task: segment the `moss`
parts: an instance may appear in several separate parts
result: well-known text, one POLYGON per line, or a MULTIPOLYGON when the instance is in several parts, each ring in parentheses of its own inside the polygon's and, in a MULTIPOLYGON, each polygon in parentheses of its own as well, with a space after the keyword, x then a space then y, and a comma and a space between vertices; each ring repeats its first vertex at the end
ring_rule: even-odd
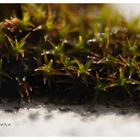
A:
POLYGON ((128 98, 131 100, 138 99, 136 92, 139 92, 140 88, 140 52, 139 54, 140 46, 139 37, 140 33, 139 26, 139 18, 128 22, 123 16, 108 5, 96 5, 92 4, 88 5, 66 4, 24 4, 18 5, 18 8, 14 7, 11 13, 11 9, 8 11, 7 5, 1 5, 2 8, 1 17, 5 17, 6 20, 1 21, 0 26, 0 58, 1 62, 0 73, 0 92, 1 96, 5 95, 5 88, 8 86, 7 93, 19 96, 19 98, 27 98, 44 95, 45 96, 53 101, 61 103, 65 102, 70 103, 84 103, 90 101, 94 103, 101 99, 107 101, 106 96, 111 95, 113 99, 120 100, 124 98, 128 98), (20 9, 22 16, 17 15, 20 9), (10 93, 12 88, 13 86, 14 92, 10 93), (2 12, 6 10, 6 13, 2 12))

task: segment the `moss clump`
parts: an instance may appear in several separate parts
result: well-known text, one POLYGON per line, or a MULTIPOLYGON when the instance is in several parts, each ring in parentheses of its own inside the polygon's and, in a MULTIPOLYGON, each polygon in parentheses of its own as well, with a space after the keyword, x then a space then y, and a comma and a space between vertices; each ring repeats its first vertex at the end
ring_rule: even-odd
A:
POLYGON ((93 4, 87 5, 79 5, 75 4, 71 5, 63 4, 24 4, 20 5, 16 5, 8 14, 8 9, 5 5, 1 5, 1 16, 3 20, 0 24, 0 95, 7 97, 15 97, 28 98, 32 96, 40 96, 44 95, 52 101, 61 103, 65 102, 70 103, 84 103, 91 100, 94 103, 101 100, 107 102, 111 100, 121 100, 125 101, 125 99, 135 100, 139 101, 140 81, 140 43, 139 39, 140 37, 139 18, 129 22, 125 20, 125 18, 108 5, 97 5, 93 4))

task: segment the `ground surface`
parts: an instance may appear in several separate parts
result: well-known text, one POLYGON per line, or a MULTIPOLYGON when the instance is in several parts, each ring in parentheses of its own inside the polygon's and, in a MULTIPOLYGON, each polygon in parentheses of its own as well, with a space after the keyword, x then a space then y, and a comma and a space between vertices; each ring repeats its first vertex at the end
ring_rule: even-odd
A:
POLYGON ((40 102, 39 98, 38 100, 33 100, 31 104, 21 104, 13 102, 12 101, 7 103, 6 99, 2 99, 0 106, 1 106, 0 111, 0 136, 140 136, 139 129, 140 129, 140 125, 139 108, 132 106, 124 106, 123 108, 118 105, 114 106, 100 105, 96 105, 94 108, 90 105, 61 105, 47 104, 44 99, 44 102, 40 102))

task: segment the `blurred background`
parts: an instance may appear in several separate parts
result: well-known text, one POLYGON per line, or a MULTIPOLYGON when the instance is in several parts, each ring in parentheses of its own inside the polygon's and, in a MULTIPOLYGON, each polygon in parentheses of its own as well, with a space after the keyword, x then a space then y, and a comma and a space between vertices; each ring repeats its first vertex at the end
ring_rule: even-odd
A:
MULTIPOLYGON (((123 3, 119 4, 98 4, 94 3, 96 4, 50 4, 52 9, 54 8, 61 9, 65 7, 66 7, 72 11, 74 12, 78 12, 82 10, 93 10, 93 15, 96 9, 101 10, 99 9, 103 7, 103 6, 107 6, 108 5, 116 9, 124 16, 125 16, 125 18, 129 20, 135 17, 140 15, 140 4, 121 4, 123 3)), ((22 9, 29 6, 26 6, 29 4, 0 4, 0 20, 4 20, 3 19, 11 17, 11 15, 15 15, 16 14, 18 18, 22 18, 22 9)), ((44 9, 46 8, 47 9, 48 4, 40 4, 36 4, 41 6, 43 5, 44 9)))

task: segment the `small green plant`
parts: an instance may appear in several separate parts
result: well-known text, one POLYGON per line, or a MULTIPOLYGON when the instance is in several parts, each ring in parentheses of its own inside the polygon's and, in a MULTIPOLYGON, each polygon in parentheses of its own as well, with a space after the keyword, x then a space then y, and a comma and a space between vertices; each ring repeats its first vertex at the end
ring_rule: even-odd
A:
POLYGON ((31 28, 29 27, 33 27, 35 26, 31 23, 30 19, 31 17, 28 12, 23 12, 23 17, 21 21, 21 26, 24 30, 25 29, 29 30, 31 28))
POLYGON ((23 57, 24 57, 24 52, 25 54, 24 47, 26 43, 26 39, 29 37, 30 33, 28 34, 19 41, 16 39, 15 40, 11 39, 8 35, 7 38, 10 43, 11 48, 15 57, 16 57, 16 60, 18 60, 20 55, 23 57))
POLYGON ((60 71, 53 68, 53 60, 52 59, 46 64, 45 64, 42 66, 34 70, 37 71, 42 71, 43 73, 43 79, 45 85, 46 83, 46 82, 49 78, 49 77, 53 75, 58 75, 62 73, 58 72, 60 71))
POLYGON ((87 52, 87 48, 85 46, 85 42, 83 38, 84 37, 80 35, 78 39, 78 42, 75 47, 75 50, 78 52, 84 53, 87 52))
POLYGON ((27 5, 22 6, 22 8, 25 13, 29 13, 29 16, 27 15, 26 14, 25 18, 27 21, 29 17, 30 15, 30 17, 35 24, 38 24, 43 22, 43 24, 46 19, 45 16, 45 11, 43 9, 43 5, 29 4, 27 5))
POLYGON ((66 73, 68 75, 72 77, 74 77, 76 74, 76 68, 75 64, 76 66, 76 61, 68 57, 64 56, 61 57, 61 62, 63 65, 62 71, 63 69, 66 73))
POLYGON ((85 78, 86 75, 90 76, 90 71, 91 71, 90 67, 92 63, 92 61, 89 61, 85 64, 80 63, 77 59, 76 61, 76 62, 78 66, 77 71, 77 75, 78 77, 82 76, 80 77, 85 78))
POLYGON ((136 80, 131 78, 131 79, 125 76, 125 68, 120 67, 119 72, 119 77, 117 77, 111 80, 111 83, 104 88, 108 89, 114 87, 122 87, 126 92, 127 93, 129 94, 132 99, 132 95, 131 92, 128 87, 128 85, 140 85, 140 81, 136 80))

